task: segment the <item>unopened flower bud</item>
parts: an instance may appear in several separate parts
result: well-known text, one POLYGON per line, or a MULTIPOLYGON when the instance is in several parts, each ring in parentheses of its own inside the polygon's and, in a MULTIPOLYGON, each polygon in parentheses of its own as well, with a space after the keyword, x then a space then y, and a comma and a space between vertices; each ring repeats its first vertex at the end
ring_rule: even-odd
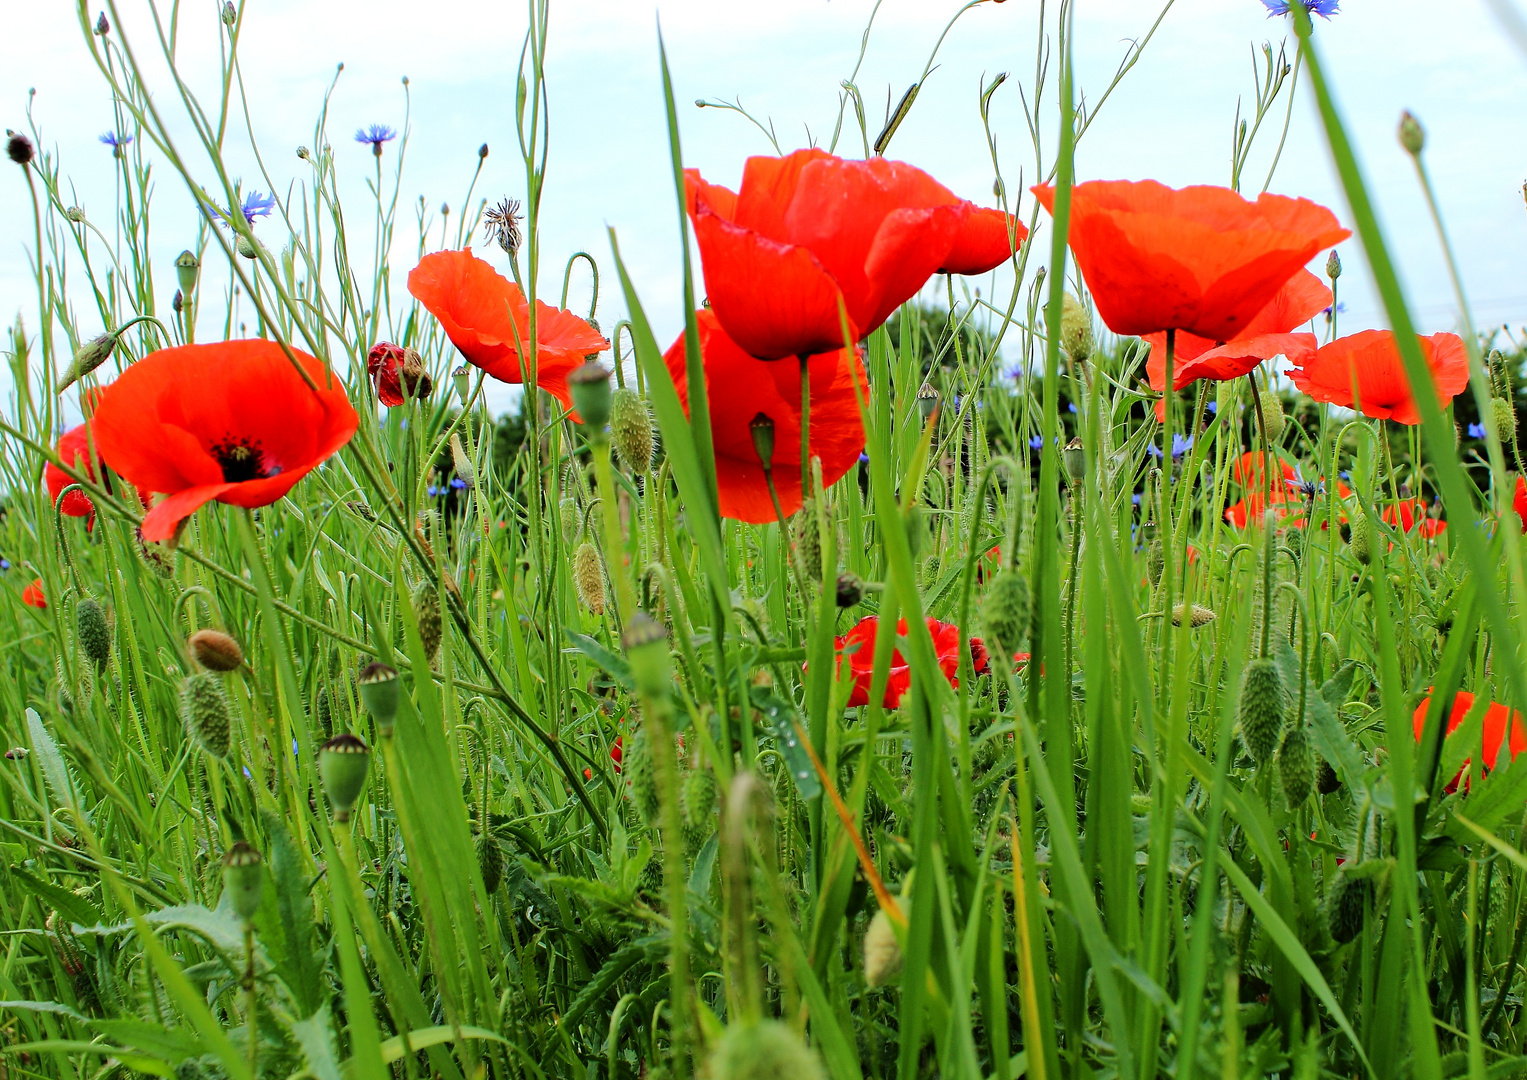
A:
POLYGON ((497 838, 486 829, 477 836, 474 847, 485 890, 490 897, 498 891, 503 879, 504 860, 501 846, 497 838))
POLYGON ((1250 660, 1243 672, 1238 709, 1238 719, 1244 743, 1254 759, 1260 764, 1269 761, 1278 747, 1285 723, 1286 701, 1284 688, 1275 662, 1266 656, 1250 660))
POLYGON ((237 12, 235 7, 231 0, 225 3, 222 13, 222 20, 226 25, 231 26, 237 21, 237 12))
POLYGON ((7 129, 7 154, 11 161, 22 166, 28 165, 33 159, 35 151, 30 139, 26 135, 7 129))
POLYGON ((1512 402, 1504 398, 1497 397, 1491 400, 1492 419, 1496 433, 1503 442, 1509 442, 1514 436, 1517 426, 1517 414, 1512 402))
POLYGON ((173 295, 172 300, 172 310, 177 316, 183 313, 185 305, 183 293, 178 288, 173 295))
POLYGON ((1213 621, 1216 617, 1215 611, 1202 605, 1194 604, 1192 605, 1178 605, 1173 609, 1172 622, 1174 626, 1181 626, 1185 620, 1191 628, 1197 629, 1213 621))
POLYGON ((230 708, 221 683, 217 676, 207 672, 197 672, 188 676, 182 683, 180 699, 181 720, 191 739, 212 757, 226 758, 231 744, 231 721, 230 708))
POLYGON ((439 651, 443 635, 443 621, 438 591, 429 581, 423 581, 415 589, 412 599, 418 630, 426 659, 432 663, 439 651))
POLYGON ((583 424, 589 426, 596 432, 602 432, 610 420, 611 406, 610 371, 596 361, 587 361, 567 375, 567 384, 574 408, 580 416, 583 424))
POLYGON ((981 606, 981 617, 987 636, 998 651, 1009 656, 1019 651, 1029 632, 1031 617, 1031 595, 1028 580, 1017 568, 1005 568, 992 580, 981 606))
POLYGON ((672 687, 671 662, 666 632, 660 623, 639 609, 629 619, 621 641, 638 691, 646 698, 661 699, 667 696, 672 687))
POLYGON ((1297 723, 1290 726, 1284 736, 1278 751, 1277 760, 1280 781, 1289 807, 1296 808, 1303 805, 1312 792, 1314 783, 1314 755, 1309 737, 1303 725, 1297 723))
POLYGON ((838 576, 836 584, 836 603, 839 608, 850 608, 858 605, 862 600, 866 591, 863 580, 851 573, 843 573, 838 576))
POLYGON ((793 1080, 821 1080, 826 1075, 817 1055, 789 1025, 776 1020, 767 1019, 754 1022, 735 1021, 728 1026, 712 1052, 706 1067, 706 1075, 713 1080, 763 1080, 767 1078, 789 1078, 793 1080))
POLYGON ((203 667, 213 671, 226 672, 237 670, 244 663, 244 657, 238 642, 226 633, 210 628, 196 631, 187 639, 187 647, 193 658, 203 667))
POLYGON ((399 701, 398 675, 395 669, 379 662, 372 662, 362 669, 356 681, 362 704, 376 721, 380 734, 385 738, 391 736, 399 701))
POLYGON ((337 822, 346 822, 364 787, 370 755, 370 750, 365 741, 354 735, 346 733, 330 739, 319 748, 318 769, 321 781, 337 822))
POLYGON ((489 147, 487 143, 483 143, 480 147, 478 153, 480 160, 485 159, 489 154, 489 147))
POLYGON ((236 237, 235 248, 239 255, 249 260, 257 260, 259 256, 259 247, 255 241, 241 234, 236 237))
POLYGON ((60 394, 69 386, 105 363, 113 353, 118 337, 111 333, 105 333, 82 345, 74 354, 69 367, 59 379, 56 389, 60 394))
POLYGON ((1414 115, 1407 110, 1402 113, 1399 129, 1399 139, 1404 149, 1413 156, 1421 153, 1425 144, 1425 135, 1424 130, 1414 115))
POLYGON ((754 447, 762 467, 767 472, 771 469, 775 447, 775 424, 771 417, 759 411, 750 422, 749 427, 754 447))
POLYGON ((613 445, 622 462, 634 473, 645 473, 650 466, 654 447, 652 422, 645 401, 631 388, 619 388, 613 393, 610 425, 613 445))
POLYGON ((110 24, 103 10, 99 14, 95 27, 95 34, 103 36, 108 34, 111 28, 110 24))
POLYGON ((1060 333, 1062 347, 1074 362, 1084 362, 1089 359, 1096 347, 1091 318, 1085 307, 1069 293, 1064 293, 1060 333))
POLYGON ((1342 268, 1341 260, 1337 251, 1333 250, 1328 255, 1325 269, 1327 277, 1333 282, 1339 278, 1341 274, 1342 268))
POLYGON ((263 859, 258 851, 245 841, 240 840, 228 849, 223 859, 223 873, 225 889, 235 912, 243 922, 250 922, 259 911, 264 878, 263 859))
MULTIPOLYGON (((866 985, 873 989, 882 985, 901 971, 903 955, 890 919, 883 909, 878 909, 867 928, 863 943, 864 970, 866 985)), ((904 915, 909 913, 911 907, 904 896, 898 902, 904 915)))
POLYGON ((605 576, 597 548, 592 542, 585 541, 575 551, 572 564, 572 576, 580 600, 594 615, 602 615, 605 610, 605 576))
POLYGON ((456 474, 468 488, 474 487, 476 483, 476 471, 475 466, 467 452, 459 433, 453 433, 449 442, 453 464, 453 468, 456 474))
POLYGON ((1372 896, 1373 889, 1371 877, 1354 878, 1343 868, 1337 872, 1335 879, 1327 893, 1324 907, 1327 928, 1333 940, 1340 945, 1353 941, 1361 934, 1367 906, 1372 896))
POLYGON ((1349 517, 1349 544, 1352 554, 1360 564, 1367 565, 1371 562, 1373 553, 1373 526, 1368 516, 1354 500, 1349 517))
POLYGON ((86 219, 86 215, 82 208, 75 206, 71 206, 64 211, 64 215, 66 219, 73 223, 83 223, 86 219))
POLYGON ((111 646, 111 633, 104 609, 98 600, 87 596, 78 602, 75 609, 77 640, 80 651, 99 670, 103 670, 109 662, 111 646))

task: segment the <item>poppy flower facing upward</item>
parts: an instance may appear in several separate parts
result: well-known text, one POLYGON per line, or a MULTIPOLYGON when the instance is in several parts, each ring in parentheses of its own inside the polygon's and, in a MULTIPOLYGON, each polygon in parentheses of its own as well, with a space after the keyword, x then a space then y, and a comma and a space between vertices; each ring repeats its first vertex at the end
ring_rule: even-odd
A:
POLYGON ((730 336, 748 354, 768 360, 829 352, 844 345, 840 302, 854 341, 869 335, 936 272, 984 274, 1009 258, 1028 231, 1010 215, 973 206, 915 167, 875 157, 864 161, 841 159, 815 148, 778 157, 752 157, 746 161, 739 192, 704 181, 696 169, 686 170, 686 200, 700 250, 708 301, 730 336))
MULTIPOLYGON (((44 467, 44 478, 50 499, 66 516, 87 518, 87 530, 93 529, 95 508, 91 499, 80 490, 70 491, 59 505, 59 493, 77 481, 51 462, 44 467)), ((87 476, 92 482, 96 480, 96 474, 91 461, 89 426, 88 422, 79 425, 65 433, 57 443, 56 452, 61 461, 87 476)))
MULTIPOLYGON (((1340 338, 1321 348, 1301 366, 1294 366, 1288 373, 1299 389, 1318 401, 1354 409, 1373 419, 1392 419, 1401 424, 1418 425, 1421 417, 1392 331, 1369 330, 1340 338)), ((1444 407, 1467 386, 1469 375, 1468 361, 1463 340, 1451 332, 1417 338, 1444 407)))
MULTIPOLYGON (((858 646, 847 658, 854 683, 847 707, 867 706, 873 677, 875 645, 879 624, 878 616, 866 616, 845 635, 834 640, 840 671, 845 651, 858 646)), ((958 686, 960 632, 958 626, 928 617, 926 621, 932 638, 939 668, 954 688, 958 686)), ((892 652, 883 702, 884 708, 893 709, 899 706, 911 683, 910 665, 897 647, 892 652)), ((989 669, 988 654, 980 639, 972 637, 969 641, 973 672, 983 676, 989 669)), ((897 623, 897 636, 906 636, 907 624, 904 618, 897 623)))
MULTIPOLYGON (((1175 190, 1154 181, 1090 181, 1073 188, 1068 240, 1102 319, 1116 334, 1144 336, 1176 329, 1213 342, 1229 342, 1241 335, 1278 293, 1319 251, 1350 236, 1329 210, 1305 199, 1263 194, 1254 203, 1225 187, 1197 186, 1175 190)), ((1053 211, 1055 188, 1042 184, 1031 189, 1047 210, 1053 211)))
MULTIPOLYGON (((1503 704, 1491 702, 1484 713, 1482 724, 1483 770, 1486 774, 1498 765, 1507 763, 1517 755, 1527 751, 1527 732, 1521 713, 1509 710, 1503 704), (1502 742, 1508 742, 1509 755, 1502 753, 1502 742), (1507 738, 1508 718, 1510 727, 1509 742, 1507 738), (1506 761, 1497 760, 1504 757, 1506 761)), ((1447 714, 1445 737, 1450 737, 1462 724, 1475 703, 1475 695, 1466 691, 1458 691, 1447 714)), ((1432 697, 1429 693, 1420 703, 1412 717, 1416 740, 1421 741, 1432 697)), ((1446 791, 1452 793, 1462 784, 1467 791, 1469 784, 1468 774, 1471 759, 1468 759, 1446 786, 1446 791)))
MULTIPOLYGON (((1248 374, 1262 362, 1281 355, 1294 364, 1303 364, 1317 352, 1317 338, 1312 332, 1295 333, 1296 328, 1308 322, 1332 303, 1333 293, 1313 274, 1301 268, 1233 340, 1219 343, 1184 332, 1176 335, 1173 357, 1173 384, 1177 391, 1200 379, 1227 380, 1248 374)), ((1146 335, 1151 350, 1145 365, 1149 384, 1156 391, 1164 390, 1166 333, 1146 335)), ((1157 403, 1157 418, 1164 417, 1164 400, 1157 403)))
POLYGON ((421 399, 428 397, 434 387, 417 351, 387 342, 378 342, 369 350, 367 369, 381 403, 390 408, 402 405, 408 398, 421 399))
POLYGON ((145 541, 163 541, 172 538, 180 521, 211 500, 249 508, 267 505, 287 494, 306 474, 347 444, 359 421, 342 387, 316 358, 291 350, 317 388, 308 387, 280 345, 271 341, 253 339, 172 348, 153 353, 129 367, 102 395, 91 423, 101 459, 143 493, 168 495, 148 512, 141 525, 145 541))
POLYGON ((42 581, 39 577, 26 586, 23 590, 21 598, 24 604, 39 609, 46 609, 48 605, 44 594, 42 581))
MULTIPOLYGON (((775 522, 776 514, 753 435, 752 422, 761 414, 773 422, 772 478, 784 515, 801 507, 800 430, 800 375, 796 364, 773 364, 748 355, 726 334, 713 310, 697 311, 697 323, 707 385, 718 482, 719 510, 723 517, 754 523, 775 522)), ((821 459, 824 486, 833 484, 857 464, 865 439, 854 387, 855 372, 863 387, 865 376, 859 359, 843 349, 810 357, 810 454, 821 459)), ((681 334, 664 356, 686 414, 689 406, 684 338, 681 334)))
MULTIPOLYGON (((519 348, 530 341, 529 304, 520 288, 466 250, 447 250, 424 256, 408 276, 408 291, 435 316, 454 345, 470 363, 503 382, 517 384, 524 382, 519 348)), ((584 319, 538 300, 536 304, 537 386, 558 399, 566 409, 572 407, 566 377, 590 355, 610 348, 610 343, 584 319)))

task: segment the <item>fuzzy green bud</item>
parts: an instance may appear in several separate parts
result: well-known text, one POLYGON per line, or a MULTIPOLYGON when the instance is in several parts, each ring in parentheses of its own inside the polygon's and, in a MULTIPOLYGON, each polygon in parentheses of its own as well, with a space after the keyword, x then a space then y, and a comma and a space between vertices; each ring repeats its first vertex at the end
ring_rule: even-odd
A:
POLYGON ((227 634, 217 630, 209 628, 196 631, 187 639, 187 648, 194 660, 208 670, 219 672, 229 672, 239 669, 244 662, 244 656, 238 642, 227 634))
POLYGON ((222 861, 225 891, 236 914, 246 923, 250 922, 259 911, 264 878, 263 858, 253 846, 242 840, 229 847, 222 861))
POLYGON ((438 592, 430 582, 424 581, 415 588, 412 601, 420 637, 426 659, 433 663, 439 651, 443 635, 443 621, 438 592))
POLYGON ((658 822, 660 809, 652 750, 645 727, 641 727, 623 745, 622 774, 630 789, 632 799, 643 820, 650 825, 658 822))
POLYGON ((605 591, 605 577, 598 551, 592 542, 586 541, 575 550, 572 563, 572 576, 580 600, 594 615, 603 615, 606 606, 605 591))
POLYGON ((1159 584, 1164 570, 1164 549, 1163 542, 1159 537, 1152 540, 1147 549, 1146 557, 1148 578, 1153 586, 1159 584))
POLYGON ((1326 896, 1324 910, 1327 928, 1333 940, 1338 944, 1345 944, 1357 938, 1362 931, 1367 905, 1372 896, 1373 889, 1371 877, 1352 877, 1344 870, 1339 870, 1326 896))
POLYGON ((490 897, 497 892, 503 880, 504 860, 502 849, 498 840, 490 831, 486 829, 476 837, 474 848, 485 890, 490 897))
POLYGON ((712 1052, 706 1068, 710 1080, 823 1080, 825 1074, 817 1056, 788 1025, 775 1020, 762 1020, 751 1024, 737 1023, 730 1024, 712 1052))
POLYGON ((820 582, 824 580, 823 552, 816 500, 812 498, 806 500, 795 516, 792 530, 797 565, 802 576, 809 581, 820 582))
POLYGON ((1425 145, 1425 131, 1415 116, 1407 110, 1402 113, 1399 129, 1399 139, 1403 148, 1413 156, 1419 155, 1423 150, 1425 145))
POLYGON ((1339 790, 1341 786, 1341 780, 1335 769, 1323 758, 1319 758, 1316 763, 1315 780, 1315 786, 1318 793, 1322 795, 1329 795, 1339 790))
POLYGON ((69 366, 59 379, 55 389, 61 393, 80 378, 92 372, 106 362, 113 353, 118 339, 114 333, 104 333, 85 343, 74 353, 69 366))
POLYGON ((610 426, 613 445, 622 463, 633 473, 643 474, 650 468, 654 447, 652 421, 645 401, 632 389, 623 387, 615 390, 612 399, 610 426))
POLYGON ((1276 664, 1270 657, 1260 657, 1249 662, 1243 672, 1238 710, 1238 720, 1246 747, 1260 765, 1273 758, 1284 728, 1286 708, 1285 692, 1276 664))
POLYGON ((1310 797, 1314 782, 1314 756, 1309 736, 1304 726, 1296 723, 1290 726, 1284 735, 1277 753, 1277 763, 1280 782, 1289 807, 1298 808, 1310 797))
POLYGON ((1086 362, 1096 348, 1091 317, 1084 306, 1069 293, 1064 295, 1061 322, 1061 346, 1074 362, 1086 362))
POLYGON ((664 700, 672 689, 671 661, 666 632, 661 624, 639 609, 628 620, 622 639, 624 649, 637 690, 645 698, 664 700))
POLYGON ((709 768, 699 768, 689 772, 682 789, 682 803, 683 831, 686 850, 693 854, 697 852, 714 829, 718 786, 714 773, 709 768))
POLYGON ((85 597, 77 603, 75 610, 77 641, 81 653, 90 660, 98 671, 103 670, 109 662, 111 646, 111 631, 102 605, 95 598, 85 597))
POLYGON ((260 250, 258 243, 250 238, 240 234, 235 238, 235 248, 238 255, 252 261, 258 259, 260 250))
POLYGON ((1197 629, 1215 620, 1217 614, 1211 609, 1203 605, 1193 604, 1191 605, 1178 605, 1173 609, 1172 622, 1174 626, 1181 626, 1185 621, 1192 628, 1197 629))
MULTIPOLYGON (((884 909, 876 911, 866 931, 863 943, 864 974, 867 986, 872 989, 879 987, 898 974, 902 967, 903 955, 891 921, 884 909)), ((907 899, 903 897, 899 901, 902 912, 910 917, 910 907, 907 899)))
POLYGON ((376 721, 379 731, 383 737, 391 737, 399 702, 399 690, 396 670, 385 664, 373 662, 362 669, 356 682, 362 704, 376 721))
POLYGON ((1354 558, 1363 566, 1371 563, 1374 549, 1373 526, 1368 516, 1354 500, 1349 515, 1349 545, 1354 558))
POLYGON ((1266 437, 1270 443, 1275 444, 1280 442, 1287 425, 1287 419, 1282 398, 1275 390, 1264 390, 1259 393, 1263 420, 1266 426, 1266 437))
POLYGON ((559 520, 564 542, 570 546, 576 541, 581 530, 582 518, 575 497, 567 496, 562 499, 559 504, 559 520))
POLYGON ((1031 597, 1029 584, 1025 576, 1015 568, 1006 568, 999 572, 989 586, 981 606, 981 618, 987 637, 999 652, 1009 656, 1019 651, 1028 634, 1031 620, 1031 597))
POLYGON ((208 754, 219 759, 226 757, 230 749, 231 731, 231 712, 222 684, 217 676, 207 672, 196 672, 186 677, 182 684, 180 698, 180 712, 182 721, 189 736, 208 754))
POLYGON ((760 410, 750 422, 749 427, 755 451, 762 467, 766 473, 771 470, 775 449, 775 423, 769 415, 760 410))
POLYGON ((330 739, 319 748, 318 769, 323 787, 337 822, 347 822, 351 811, 364 788, 369 762, 370 750, 365 741, 354 735, 346 733, 330 739))
POLYGON ((1502 442, 1509 443, 1514 437, 1517 427, 1517 414, 1512 402, 1505 398, 1498 397, 1491 399, 1491 410, 1494 429, 1502 442))
POLYGON ((1326 275, 1328 279, 1334 282, 1341 276, 1342 268, 1342 264, 1338 252, 1333 249, 1329 254, 1326 262, 1325 269, 1326 275))
POLYGON ((449 441, 454 473, 465 483, 468 488, 475 487, 477 480, 476 469, 459 433, 453 433, 449 441))
POLYGON ((567 383, 572 402, 584 425, 591 427, 596 432, 602 432, 610 420, 612 400, 609 370, 591 359, 575 369, 567 377, 567 383))

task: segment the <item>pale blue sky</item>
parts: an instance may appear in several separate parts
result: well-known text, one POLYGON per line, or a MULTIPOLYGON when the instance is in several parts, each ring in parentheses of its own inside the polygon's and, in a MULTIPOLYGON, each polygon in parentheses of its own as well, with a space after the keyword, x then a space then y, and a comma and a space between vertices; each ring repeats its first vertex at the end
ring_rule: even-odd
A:
MULTIPOLYGON (((852 72, 872 0, 554 0, 548 61, 553 123, 549 189, 545 203, 543 291, 556 292, 566 256, 583 247, 599 258, 605 276, 599 314, 606 327, 623 315, 604 229, 613 226, 664 345, 680 325, 675 215, 658 76, 655 14, 661 16, 677 93, 686 161, 719 182, 736 183, 744 156, 772 150, 757 130, 736 114, 693 107, 694 98, 740 98, 755 114, 772 118, 784 149, 831 138, 839 82, 852 72)), ((413 109, 394 264, 399 289, 414 251, 413 204, 459 206, 482 141, 492 147, 478 195, 521 197, 524 183, 513 148, 514 71, 524 27, 524 6, 476 0, 370 0, 250 0, 241 51, 259 149, 281 185, 307 174, 294 149, 306 142, 336 62, 346 63, 331 105, 330 127, 351 208, 352 250, 370 251, 371 228, 363 183, 373 167, 369 148, 348 141, 357 126, 404 121, 403 75, 409 75, 413 109)), ((1343 13, 1316 31, 1424 330, 1454 329, 1457 308, 1414 174, 1394 135, 1400 109, 1411 108, 1429 131, 1428 159, 1480 324, 1527 321, 1527 212, 1521 192, 1527 168, 1527 67, 1481 0, 1346 0, 1343 13)), ((1138 64, 1102 110, 1078 151, 1080 178, 1155 178, 1174 185, 1227 182, 1236 97, 1252 97, 1252 46, 1282 41, 1288 28, 1254 0, 1177 0, 1138 64)), ((976 108, 977 86, 1000 70, 1013 76, 994 98, 993 123, 1011 189, 1032 181, 1033 164, 1018 93, 1033 94, 1038 4, 1033 0, 982 4, 961 17, 938 54, 940 62, 890 152, 927 169, 963 196, 989 204, 993 174, 976 108)), ((8 4, 0 24, 13 44, 0 77, 0 126, 22 126, 28 87, 36 87, 35 113, 92 219, 104 224, 115 210, 110 151, 96 140, 113 122, 109 96, 87 56, 70 4, 8 4)), ((858 81, 868 102, 872 139, 885 105, 920 74, 935 38, 959 5, 947 0, 884 0, 858 81)), ((1133 39, 1146 33, 1161 7, 1148 0, 1078 0, 1076 52, 1081 89, 1095 101, 1133 39)), ((1349 224, 1304 80, 1299 87, 1289 140, 1271 190, 1325 201, 1349 224)), ((0 319, 22 310, 35 327, 35 303, 25 262, 31 234, 30 208, 17 170, 0 165, 0 319)), ((195 237, 191 197, 177 177, 158 167, 153 250, 164 308, 174 287, 171 259, 195 237)), ((215 3, 184 3, 180 67, 199 95, 212 99, 216 68, 215 3)), ((1344 329, 1382 324, 1360 252, 1350 240, 1344 250, 1344 329)), ((1259 189, 1276 142, 1281 110, 1259 138, 1244 184, 1259 189)), ((151 49, 142 4, 122 3, 136 48, 151 49)), ((249 186, 261 186, 246 149, 230 155, 249 186)), ((174 111, 173 91, 156 68, 152 77, 161 107, 174 111)), ((81 306, 82 334, 96 334, 92 309, 81 306)), ((856 131, 839 143, 840 153, 860 153, 856 131)), ((277 226, 259 228, 268 246, 280 246, 277 226)), ((587 306, 586 286, 574 286, 573 307, 587 306)))

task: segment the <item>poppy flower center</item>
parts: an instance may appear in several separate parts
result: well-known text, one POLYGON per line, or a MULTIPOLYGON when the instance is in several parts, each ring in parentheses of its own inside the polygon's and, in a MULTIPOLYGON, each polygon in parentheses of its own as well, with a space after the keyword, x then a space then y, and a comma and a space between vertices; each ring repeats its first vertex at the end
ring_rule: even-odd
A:
POLYGON ((210 452, 221 468, 225 482, 234 483, 264 478, 278 474, 280 470, 279 466, 267 463, 265 455, 258 442, 253 442, 243 439, 236 440, 231 437, 211 447, 210 452))

